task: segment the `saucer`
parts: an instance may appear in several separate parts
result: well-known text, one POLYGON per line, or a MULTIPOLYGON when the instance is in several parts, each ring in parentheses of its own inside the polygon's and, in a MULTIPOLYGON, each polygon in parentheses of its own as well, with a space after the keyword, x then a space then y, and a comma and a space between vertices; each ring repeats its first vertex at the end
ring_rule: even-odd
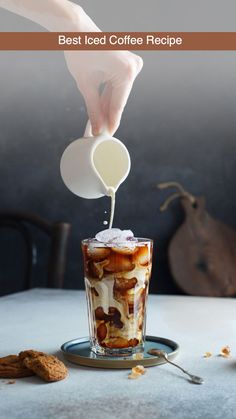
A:
POLYGON ((166 361, 156 356, 150 355, 147 352, 152 348, 165 351, 168 355, 168 358, 171 360, 175 358, 179 351, 179 347, 178 343, 166 338, 150 336, 146 336, 146 340, 144 346, 144 351, 141 353, 144 357, 140 360, 140 353, 133 354, 129 356, 120 357, 110 357, 93 353, 90 349, 90 342, 88 337, 79 338, 67 342, 62 345, 61 349, 65 358, 70 361, 77 364, 90 367, 115 369, 126 368, 131 368, 139 364, 147 367, 150 366, 154 366, 167 363, 166 361))

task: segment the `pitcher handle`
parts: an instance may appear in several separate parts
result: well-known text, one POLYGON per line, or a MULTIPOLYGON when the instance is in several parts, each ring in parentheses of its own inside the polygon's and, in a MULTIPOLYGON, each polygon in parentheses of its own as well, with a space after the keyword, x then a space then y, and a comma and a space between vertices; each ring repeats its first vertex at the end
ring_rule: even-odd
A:
POLYGON ((84 137, 90 137, 94 136, 92 134, 92 128, 90 120, 88 119, 85 129, 84 133, 84 137))

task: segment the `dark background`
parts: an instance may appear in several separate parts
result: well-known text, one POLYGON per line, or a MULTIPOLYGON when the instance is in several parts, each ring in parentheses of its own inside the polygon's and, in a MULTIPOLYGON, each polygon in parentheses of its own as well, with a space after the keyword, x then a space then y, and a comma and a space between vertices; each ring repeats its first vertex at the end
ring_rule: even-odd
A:
MULTIPOLYGON (((236 117, 235 113, 236 93, 236 52, 142 52, 144 67, 135 84, 116 136, 124 142, 130 151, 132 164, 131 174, 118 191, 114 227, 131 228, 135 235, 154 238, 155 246, 151 291, 162 293, 179 293, 168 271, 166 251, 169 240, 184 218, 179 202, 175 202, 167 212, 161 214, 158 208, 169 193, 157 191, 156 183, 173 180, 179 181, 193 194, 206 196, 208 212, 236 228, 236 117)), ((14 210, 34 212, 52 221, 60 220, 72 223, 72 235, 69 248, 65 288, 83 288, 83 279, 80 240, 93 235, 103 228, 104 212, 109 210, 109 199, 105 197, 97 200, 84 200, 75 196, 66 189, 59 175, 59 163, 62 152, 72 140, 82 136, 87 119, 83 100, 67 70, 62 52, 0 52, 0 210, 14 210)), ((228 9, 211 1, 207 3, 186 1, 176 2, 149 1, 148 6, 133 0, 128 5, 124 2, 102 1, 96 3, 92 1, 80 2, 103 30, 215 31, 235 30, 235 12, 233 2, 228 1, 228 9), (214 4, 214 19, 211 11, 214 4)), ((0 294, 21 289, 22 283, 21 265, 24 253, 20 239, 15 233, 0 229, 0 294)), ((42 30, 39 26, 0 9, 0 31, 27 31, 42 30)), ((35 230, 40 256, 34 275, 34 286, 43 286, 46 282, 46 259, 48 244, 45 238, 35 230)))

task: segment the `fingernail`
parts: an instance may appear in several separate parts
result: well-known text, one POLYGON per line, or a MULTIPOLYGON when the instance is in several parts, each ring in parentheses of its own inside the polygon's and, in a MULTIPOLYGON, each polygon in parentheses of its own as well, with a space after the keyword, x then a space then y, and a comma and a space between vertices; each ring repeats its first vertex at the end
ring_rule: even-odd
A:
POLYGON ((101 133, 99 132, 101 131, 93 129, 93 133, 92 131, 93 135, 93 136, 97 136, 101 133))
POLYGON ((93 135, 96 136, 100 134, 101 133, 101 129, 98 129, 100 128, 96 125, 93 125, 92 130, 93 135))
POLYGON ((101 134, 108 129, 109 131, 109 129, 106 123, 103 121, 104 122, 97 123, 97 124, 93 126, 93 135, 99 135, 101 134))

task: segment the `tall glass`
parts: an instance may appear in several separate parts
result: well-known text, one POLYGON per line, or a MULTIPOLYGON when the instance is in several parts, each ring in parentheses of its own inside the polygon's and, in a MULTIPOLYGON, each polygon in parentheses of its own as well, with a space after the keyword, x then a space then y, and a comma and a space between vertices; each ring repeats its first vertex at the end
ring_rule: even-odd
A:
POLYGON ((82 241, 82 248, 84 260, 85 281, 88 311, 90 342, 92 351, 97 354, 110 356, 129 355, 143 350, 145 340, 146 318, 146 307, 152 263, 152 256, 153 242, 149 239, 136 238, 136 239, 117 244, 111 244, 99 242, 95 239, 87 239, 82 241))

